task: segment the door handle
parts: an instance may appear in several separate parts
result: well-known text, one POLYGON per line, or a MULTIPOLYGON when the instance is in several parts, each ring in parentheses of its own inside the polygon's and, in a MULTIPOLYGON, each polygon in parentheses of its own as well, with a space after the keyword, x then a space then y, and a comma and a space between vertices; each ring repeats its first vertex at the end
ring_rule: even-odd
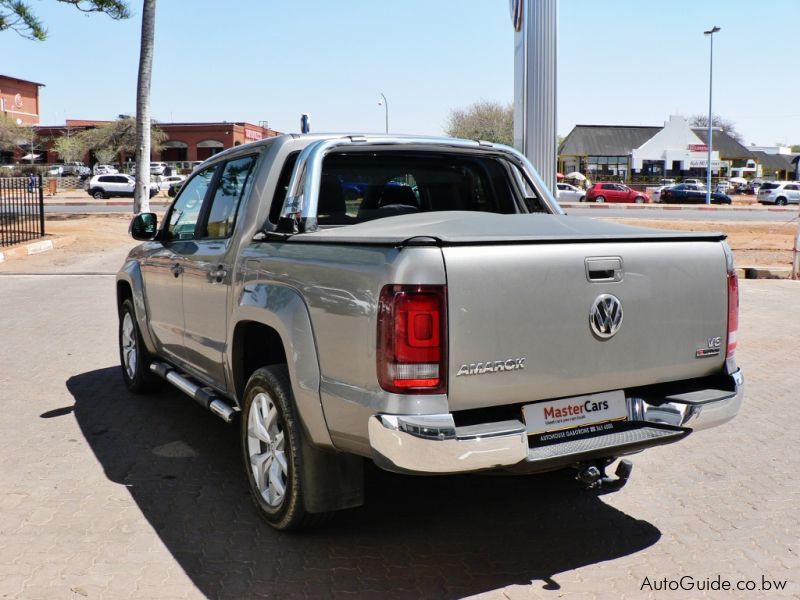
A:
POLYGON ((208 271, 208 277, 211 283, 222 283, 227 273, 227 269, 222 265, 220 265, 208 271))
POLYGON ((171 270, 173 274, 176 278, 180 276, 183 271, 183 267, 179 263, 175 263, 171 268, 171 270))

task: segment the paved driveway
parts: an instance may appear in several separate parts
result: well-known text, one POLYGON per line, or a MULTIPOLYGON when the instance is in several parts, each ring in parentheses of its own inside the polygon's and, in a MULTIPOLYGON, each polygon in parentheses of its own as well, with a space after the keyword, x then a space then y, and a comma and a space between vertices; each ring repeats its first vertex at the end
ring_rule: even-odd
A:
MULTIPOLYGON (((250 502, 237 454, 235 431, 172 389, 144 399, 126 394, 118 372, 113 277, 107 276, 0 275, 0 598, 296 598, 449 598, 480 594, 491 598, 646 597, 641 584, 689 576, 695 579, 790 580, 784 595, 800 594, 798 510, 800 499, 797 405, 800 382, 796 351, 800 333, 800 283, 771 281, 743 282, 739 362, 747 371, 746 407, 733 423, 635 457, 633 478, 622 492, 601 497, 584 492, 565 476, 412 478, 368 470, 367 507, 343 513, 325 530, 291 535, 280 534, 261 524, 250 502)), ((697 590, 663 597, 698 597, 697 590)), ((81 271, 81 265, 65 265, 63 272, 81 271)))

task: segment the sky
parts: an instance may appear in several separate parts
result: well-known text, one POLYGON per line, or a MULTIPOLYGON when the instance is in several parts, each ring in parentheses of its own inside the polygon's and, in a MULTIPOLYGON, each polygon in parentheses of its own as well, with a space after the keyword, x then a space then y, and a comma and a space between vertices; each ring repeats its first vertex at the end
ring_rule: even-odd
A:
MULTIPOLYGON (((217 121, 267 121, 270 128, 286 132, 298 131, 301 112, 310 113, 312 131, 383 132, 385 107, 377 105, 381 92, 387 97, 391 132, 442 135, 450 111, 483 100, 513 102, 513 33, 507 0, 158 0, 151 100, 153 117, 164 122, 217 121)), ((716 25, 722 29, 714 38, 714 112, 734 122, 748 144, 800 143, 800 107, 795 69, 797 0, 657 0, 558 0, 557 132, 564 137, 577 124, 660 125, 672 114, 708 114, 709 39, 702 32, 716 25)), ((26 0, 49 29, 46 42, 33 42, 8 31, 0 33, 0 73, 46 84, 41 91, 43 125, 62 125, 66 119, 114 119, 120 114, 134 114, 141 20, 141 0, 131 0, 132 19, 117 22, 101 14, 87 15, 54 0, 26 0)))

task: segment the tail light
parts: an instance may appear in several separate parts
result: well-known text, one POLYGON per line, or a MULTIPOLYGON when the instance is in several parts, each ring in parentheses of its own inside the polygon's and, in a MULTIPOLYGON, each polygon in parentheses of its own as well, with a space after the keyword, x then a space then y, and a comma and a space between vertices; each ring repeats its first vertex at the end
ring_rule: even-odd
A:
POLYGON ((377 348, 377 366, 379 383, 384 390, 395 393, 408 394, 433 394, 446 393, 447 387, 446 373, 447 343, 446 287, 442 285, 387 285, 382 289, 379 302, 377 348))
POLYGON ((739 304, 739 293, 738 278, 736 274, 732 251, 730 249, 727 244, 724 244, 727 264, 728 317, 727 340, 727 358, 733 358, 736 350, 737 343, 739 304))

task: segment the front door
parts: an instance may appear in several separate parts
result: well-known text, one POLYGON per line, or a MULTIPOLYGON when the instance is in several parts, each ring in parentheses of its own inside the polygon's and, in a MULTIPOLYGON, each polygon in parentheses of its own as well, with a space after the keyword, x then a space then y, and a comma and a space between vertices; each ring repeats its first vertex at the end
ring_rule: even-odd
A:
POLYGON ((184 343, 188 364, 199 377, 221 388, 225 385, 224 355, 227 333, 227 318, 230 300, 232 275, 237 249, 233 242, 233 235, 239 208, 256 161, 256 156, 252 155, 231 160, 223 164, 213 184, 213 189, 206 202, 210 204, 204 211, 196 232, 194 253, 186 257, 183 283, 184 343))

